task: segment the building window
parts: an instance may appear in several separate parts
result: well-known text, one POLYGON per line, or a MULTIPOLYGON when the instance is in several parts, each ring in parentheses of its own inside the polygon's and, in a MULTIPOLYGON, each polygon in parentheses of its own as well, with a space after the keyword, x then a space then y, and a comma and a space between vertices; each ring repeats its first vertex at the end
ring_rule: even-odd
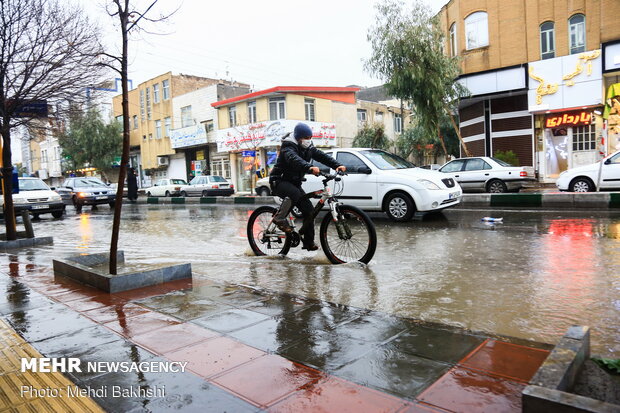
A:
POLYGON ((230 106, 229 108, 228 106, 229 122, 229 126, 232 127, 237 126, 236 107, 237 106, 230 106))
POLYGON ((143 141, 146 141, 147 140, 147 136, 145 135, 143 135, 143 141))
POLYGON ((145 100, 144 91, 142 88, 140 91, 140 110, 141 120, 144 121, 145 119, 145 100))
POLYGON ((169 84, 169 80, 163 80, 162 83, 163 94, 163 98, 164 100, 168 100, 170 97, 170 91, 169 84))
POLYGON ((149 140, 152 140, 153 138, 153 134, 151 133, 147 136, 149 136, 149 140))
POLYGON ((164 121, 165 132, 165 136, 168 137, 170 136, 171 130, 171 119, 170 117, 166 117, 164 121))
POLYGON ((116 116, 115 120, 122 125, 123 123, 123 115, 118 115, 120 116, 116 116))
POLYGON ((357 117, 358 123, 359 125, 363 125, 367 120, 367 111, 364 109, 357 109, 357 117))
POLYGON ((573 151, 588 151, 596 149, 596 140, 595 125, 586 125, 584 126, 573 127, 573 151))
POLYGON ((192 114, 192 109, 191 105, 180 108, 182 109, 181 110, 181 126, 182 128, 193 125, 192 114))
POLYGON ((397 133, 401 133, 402 131, 402 116, 399 114, 394 114, 394 132, 397 133))
POLYGON ((285 119, 286 115, 285 110, 285 97, 278 97, 276 98, 270 98, 269 101, 270 120, 274 120, 285 119))
POLYGON ((375 122, 379 123, 383 123, 383 112, 379 111, 376 111, 375 116, 375 122))
POLYGON ((248 102, 248 123, 256 123, 257 119, 256 108, 256 101, 250 101, 252 102, 248 102))
POLYGON ((155 123, 155 135, 156 139, 161 139, 162 137, 162 131, 161 124, 161 120, 156 120, 155 123))
POLYGON ((137 129, 138 127, 138 119, 137 115, 134 115, 133 118, 133 129, 137 129))
POLYGON ((152 116, 151 107, 150 88, 148 86, 146 89, 146 103, 147 119, 150 120, 151 120, 152 116))
POLYGON ((450 55, 452 56, 456 56, 457 54, 457 48, 456 27, 456 23, 453 23, 450 27, 449 42, 450 40, 450 55))
POLYGON ((41 162, 43 163, 47 163, 48 161, 47 154, 47 150, 41 150, 41 162))
POLYGON ((306 98, 304 99, 305 111, 305 120, 310 121, 315 121, 315 100, 306 98))
POLYGON ((544 22, 540 27, 541 54, 541 59, 549 59, 555 57, 555 45, 554 26, 554 22, 544 22))
POLYGON ((488 18, 486 12, 474 12, 465 19, 465 29, 467 50, 470 50, 489 45, 488 36, 488 18))
POLYGON ((580 53, 585 51, 586 38, 585 23, 585 16, 582 14, 577 14, 572 16, 569 20, 569 44, 570 54, 580 53))
POLYGON ((159 84, 154 84, 153 87, 153 100, 155 104, 159 103, 160 101, 160 89, 159 84))

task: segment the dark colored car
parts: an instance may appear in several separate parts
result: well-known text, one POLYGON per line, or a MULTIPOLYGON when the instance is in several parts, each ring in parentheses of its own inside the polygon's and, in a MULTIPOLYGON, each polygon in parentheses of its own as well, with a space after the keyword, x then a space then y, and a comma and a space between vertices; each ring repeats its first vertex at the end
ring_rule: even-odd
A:
POLYGON ((56 189, 63 199, 63 202, 73 204, 77 212, 81 212, 83 205, 90 205, 94 206, 107 203, 110 207, 114 207, 116 194, 114 189, 97 178, 91 177, 77 177, 66 179, 62 186, 56 189))

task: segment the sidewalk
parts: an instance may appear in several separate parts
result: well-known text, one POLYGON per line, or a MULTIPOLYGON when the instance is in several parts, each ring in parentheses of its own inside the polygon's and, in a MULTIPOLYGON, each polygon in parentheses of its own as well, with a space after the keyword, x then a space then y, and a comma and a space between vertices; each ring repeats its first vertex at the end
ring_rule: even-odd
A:
MULTIPOLYGON (((521 412, 521 392, 548 354, 549 345, 502 337, 495 337, 441 325, 400 318, 368 310, 253 289, 245 286, 224 285, 202 278, 114 294, 108 294, 53 275, 51 268, 33 265, 25 256, 8 255, 0 258, 0 283, 0 317, 37 351, 47 357, 78 357, 83 363, 101 361, 175 361, 188 363, 185 373, 70 373, 67 377, 82 388, 97 388, 116 385, 125 388, 164 390, 165 394, 133 394, 127 397, 93 397, 104 410, 112 412, 166 411, 293 412, 476 412, 521 412)), ((28 401, 12 398, 0 403, 0 411, 7 407, 21 412, 28 401)), ((9 332, 0 336, 0 349, 17 336, 9 332)), ((0 367, 0 383, 11 373, 0 367)))

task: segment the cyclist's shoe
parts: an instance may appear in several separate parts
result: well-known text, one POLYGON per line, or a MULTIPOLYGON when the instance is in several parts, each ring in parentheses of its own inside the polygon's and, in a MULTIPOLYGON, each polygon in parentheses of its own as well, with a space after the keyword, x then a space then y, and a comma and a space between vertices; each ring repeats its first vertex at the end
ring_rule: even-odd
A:
POLYGON ((273 221, 276 226, 281 230, 286 233, 291 233, 293 230, 293 228, 289 223, 287 219, 275 219, 274 217, 273 221))
POLYGON ((306 245, 302 246, 302 249, 304 249, 308 251, 315 251, 319 249, 318 245, 317 245, 314 243, 310 244, 312 245, 306 245))

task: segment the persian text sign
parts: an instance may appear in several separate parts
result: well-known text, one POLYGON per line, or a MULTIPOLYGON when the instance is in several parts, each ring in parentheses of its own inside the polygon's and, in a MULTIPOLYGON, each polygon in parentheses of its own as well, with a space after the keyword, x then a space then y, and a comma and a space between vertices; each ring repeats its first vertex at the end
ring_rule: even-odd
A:
POLYGON ((547 128, 553 128, 571 126, 587 125, 591 124, 592 120, 592 113, 584 111, 553 115, 549 115, 546 117, 545 126, 547 128))
MULTIPOLYGON (((229 128, 217 131, 217 142, 218 152, 233 152, 247 150, 252 150, 256 148, 274 146, 280 146, 282 137, 288 133, 292 133, 299 120, 282 120, 261 122, 229 128)), ((313 141, 316 146, 336 146, 336 126, 332 123, 314 122, 306 121, 302 123, 306 123, 313 131, 313 141)))
POLYGON ((207 143, 207 135, 204 126, 200 124, 191 126, 172 130, 170 138, 172 148, 179 148, 198 145, 205 144, 207 143))

